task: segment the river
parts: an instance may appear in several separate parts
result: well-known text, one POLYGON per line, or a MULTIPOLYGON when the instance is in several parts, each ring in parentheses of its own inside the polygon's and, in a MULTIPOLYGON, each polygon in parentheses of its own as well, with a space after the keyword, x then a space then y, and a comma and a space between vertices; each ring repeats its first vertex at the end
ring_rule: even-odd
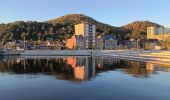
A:
POLYGON ((170 100, 170 65, 161 64, 161 63, 156 64, 143 62, 132 61, 109 58, 81 56, 73 57, 55 56, 57 57, 6 57, 0 58, 0 100, 170 100))

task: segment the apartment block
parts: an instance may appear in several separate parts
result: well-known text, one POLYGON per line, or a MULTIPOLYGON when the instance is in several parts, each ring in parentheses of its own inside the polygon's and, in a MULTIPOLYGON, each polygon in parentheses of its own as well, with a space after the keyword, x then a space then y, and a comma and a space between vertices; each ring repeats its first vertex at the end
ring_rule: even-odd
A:
POLYGON ((169 40, 170 36, 170 29, 169 28, 159 27, 160 28, 152 27, 148 27, 147 30, 147 39, 152 39, 165 40, 165 41, 169 40))
POLYGON ((96 42, 95 44, 96 37, 95 39, 96 30, 96 26, 88 23, 86 22, 84 23, 83 23, 75 25, 75 35, 78 36, 82 36, 83 38, 84 44, 84 48, 87 49, 94 49, 95 47, 96 42))

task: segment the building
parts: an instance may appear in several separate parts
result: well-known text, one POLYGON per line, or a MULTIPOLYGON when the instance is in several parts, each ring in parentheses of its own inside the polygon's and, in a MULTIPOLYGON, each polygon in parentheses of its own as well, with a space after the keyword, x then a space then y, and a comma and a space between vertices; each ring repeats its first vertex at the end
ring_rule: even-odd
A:
POLYGON ((142 47, 141 44, 141 40, 136 40, 132 39, 130 40, 126 40, 125 43, 125 49, 132 49, 132 50, 136 49, 140 49, 142 47))
POLYGON ((116 49, 117 47, 117 42, 116 38, 112 35, 104 35, 96 37, 96 26, 85 22, 86 23, 83 23, 75 25, 75 32, 74 36, 73 36, 66 41, 66 47, 69 49, 76 49, 81 50, 94 49, 101 50, 105 48, 105 49, 109 50, 116 49))
POLYGON ((105 35, 103 36, 104 42, 104 49, 109 50, 116 49, 117 45, 117 41, 115 37, 112 35, 105 35))
POLYGON ((84 43, 85 49, 94 49, 95 47, 95 43, 96 45, 95 41, 96 27, 95 25, 90 24, 86 22, 84 23, 83 23, 75 25, 75 35, 78 36, 82 36, 84 40, 83 39, 84 43))
POLYGON ((3 46, 5 49, 14 50, 16 49, 16 43, 14 42, 8 42, 3 46))
POLYGON ((152 27, 148 27, 147 30, 147 39, 156 39, 164 41, 169 41, 170 37, 170 29, 169 28, 159 27, 160 28, 152 27))
POLYGON ((98 50, 102 50, 104 46, 103 39, 103 37, 102 36, 98 36, 97 38, 96 36, 96 49, 98 50))
POLYGON ((144 42, 145 45, 144 46, 145 49, 150 50, 161 50, 162 49, 161 42, 157 39, 149 39, 144 42))
POLYGON ((69 49, 75 49, 76 47, 76 36, 74 35, 66 41, 66 47, 69 49))
POLYGON ((76 37, 76 49, 82 50, 86 49, 85 45, 85 41, 83 36, 81 35, 77 36, 76 37))

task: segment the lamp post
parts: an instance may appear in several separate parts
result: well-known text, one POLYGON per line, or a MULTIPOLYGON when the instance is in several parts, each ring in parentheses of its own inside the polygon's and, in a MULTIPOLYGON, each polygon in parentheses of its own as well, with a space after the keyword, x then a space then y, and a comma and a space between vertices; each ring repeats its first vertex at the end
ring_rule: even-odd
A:
POLYGON ((137 39, 137 49, 139 49, 139 43, 140 39, 137 39))
POLYGON ((25 44, 26 40, 25 42, 26 38, 25 40, 26 35, 25 31, 22 36, 23 36, 24 40, 24 52, 26 49, 26 42, 25 44))
POLYGON ((26 49, 25 38, 25 34, 24 37, 24 52, 26 49))

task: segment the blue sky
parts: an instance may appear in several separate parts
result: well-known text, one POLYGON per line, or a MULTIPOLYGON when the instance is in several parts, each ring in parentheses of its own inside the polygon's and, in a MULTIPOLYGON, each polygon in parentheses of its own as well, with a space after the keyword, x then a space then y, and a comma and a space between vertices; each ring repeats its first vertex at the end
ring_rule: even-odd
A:
POLYGON ((147 20, 155 22, 165 26, 170 27, 170 15, 169 11, 170 7, 170 0, 1 0, 0 3, 0 23, 6 23, 21 20, 27 21, 29 20, 44 21, 62 16, 67 14, 71 14, 75 13, 80 14, 84 14, 94 18, 95 19, 101 22, 102 22, 115 26, 121 26, 133 21, 140 20, 147 20))

